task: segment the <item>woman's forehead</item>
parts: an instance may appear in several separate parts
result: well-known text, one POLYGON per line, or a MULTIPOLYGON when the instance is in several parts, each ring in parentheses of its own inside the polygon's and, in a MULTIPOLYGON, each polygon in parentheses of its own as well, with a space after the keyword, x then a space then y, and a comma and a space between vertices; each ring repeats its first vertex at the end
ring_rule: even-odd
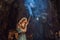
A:
POLYGON ((28 19, 24 17, 19 21, 24 21, 28 19))
POLYGON ((18 22, 21 23, 27 21, 27 18, 23 17, 25 18, 23 18, 18 22))
POLYGON ((27 19, 23 19, 22 22, 25 21, 27 21, 27 19))

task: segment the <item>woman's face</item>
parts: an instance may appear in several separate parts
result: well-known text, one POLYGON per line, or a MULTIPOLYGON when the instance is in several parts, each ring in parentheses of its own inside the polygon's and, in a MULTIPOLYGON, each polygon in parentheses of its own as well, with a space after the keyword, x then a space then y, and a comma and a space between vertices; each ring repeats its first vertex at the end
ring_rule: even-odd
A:
POLYGON ((24 20, 21 24, 22 27, 25 27, 27 24, 27 20, 24 20))

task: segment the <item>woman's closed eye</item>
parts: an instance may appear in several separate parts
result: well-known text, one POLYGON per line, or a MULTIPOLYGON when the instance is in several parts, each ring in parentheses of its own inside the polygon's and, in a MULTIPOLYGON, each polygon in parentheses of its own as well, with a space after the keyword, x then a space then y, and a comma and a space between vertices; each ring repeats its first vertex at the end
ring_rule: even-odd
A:
POLYGON ((27 24, 27 22, 24 23, 27 24))

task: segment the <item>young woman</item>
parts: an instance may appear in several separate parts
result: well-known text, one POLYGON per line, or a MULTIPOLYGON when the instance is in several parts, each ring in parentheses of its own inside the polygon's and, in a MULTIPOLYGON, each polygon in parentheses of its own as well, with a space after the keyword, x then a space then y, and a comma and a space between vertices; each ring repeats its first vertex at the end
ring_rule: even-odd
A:
POLYGON ((18 36, 18 40, 28 40, 26 38, 26 34, 25 34, 27 30, 27 26, 29 22, 27 19, 27 18, 24 17, 20 20, 19 21, 17 25, 17 30, 19 35, 18 36))

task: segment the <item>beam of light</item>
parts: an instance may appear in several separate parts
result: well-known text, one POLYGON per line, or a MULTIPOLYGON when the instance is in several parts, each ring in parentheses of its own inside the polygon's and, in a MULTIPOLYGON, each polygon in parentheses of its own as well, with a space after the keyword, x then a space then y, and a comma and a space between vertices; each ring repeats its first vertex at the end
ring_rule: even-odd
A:
POLYGON ((25 5, 29 11, 30 16, 34 16, 33 15, 32 7, 33 9, 35 7, 34 2, 34 0, 26 0, 25 3, 25 5))
POLYGON ((25 5, 26 7, 29 11, 30 16, 40 17, 42 13, 46 11, 48 5, 47 4, 47 0, 25 0, 25 5))
POLYGON ((30 7, 34 7, 35 5, 35 4, 34 0, 26 0, 25 3, 26 5, 27 3, 30 7))
POLYGON ((29 11, 30 16, 33 16, 32 10, 30 6, 28 5, 27 4, 27 8, 29 11))

